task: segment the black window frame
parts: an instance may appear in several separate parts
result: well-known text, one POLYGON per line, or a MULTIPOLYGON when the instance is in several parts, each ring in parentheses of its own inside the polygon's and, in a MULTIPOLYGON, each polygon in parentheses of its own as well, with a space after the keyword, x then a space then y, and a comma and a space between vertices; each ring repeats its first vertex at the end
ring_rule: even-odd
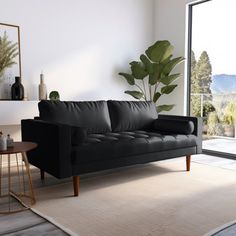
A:
MULTIPOLYGON (((187 34, 187 79, 187 101, 186 103, 187 107, 186 112, 187 110, 187 115, 190 115, 190 106, 191 98, 190 100, 191 94, 191 59, 192 39, 192 27, 193 7, 195 6, 207 2, 214 1, 212 0, 200 0, 195 2, 189 3, 187 5, 188 9, 188 13, 187 18, 188 22, 187 27, 188 25, 187 34)), ((232 159, 236 160, 236 155, 234 154, 216 151, 211 150, 203 149, 203 154, 206 154, 213 155, 230 159, 232 159)))
POLYGON ((188 24, 187 35, 188 33, 187 42, 187 104, 187 115, 190 115, 190 106, 191 98, 190 100, 191 92, 191 58, 192 40, 192 25, 193 7, 195 6, 203 3, 213 1, 211 0, 201 0, 196 2, 190 3, 188 5, 188 24))

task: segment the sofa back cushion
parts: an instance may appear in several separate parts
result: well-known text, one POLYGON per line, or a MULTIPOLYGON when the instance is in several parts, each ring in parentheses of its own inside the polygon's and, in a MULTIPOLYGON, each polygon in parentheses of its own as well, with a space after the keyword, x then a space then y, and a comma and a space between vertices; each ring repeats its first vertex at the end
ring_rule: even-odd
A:
POLYGON ((115 101, 109 100, 111 101, 108 101, 109 115, 110 114, 112 130, 116 132, 123 131, 128 131, 141 129, 144 130, 151 129, 151 128, 153 124, 154 120, 156 120, 158 116, 155 105, 153 102, 149 101, 115 101))
POLYGON ((106 101, 81 101, 83 102, 55 101, 44 100, 39 102, 38 106, 39 108, 40 119, 55 122, 86 128, 88 133, 102 133, 111 132, 111 125, 107 103, 106 101))

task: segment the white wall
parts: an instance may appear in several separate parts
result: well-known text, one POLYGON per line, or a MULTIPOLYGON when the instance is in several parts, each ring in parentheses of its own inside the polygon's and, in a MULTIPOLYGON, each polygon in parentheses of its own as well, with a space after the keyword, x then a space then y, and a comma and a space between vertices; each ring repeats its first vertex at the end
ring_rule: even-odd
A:
POLYGON ((126 68, 129 61, 136 58, 143 49, 152 42, 153 37, 152 0, 121 0, 117 1, 103 0, 98 1, 94 0, 50 0, 46 1, 36 0, 10 0, 2 2, 0 10, 0 22, 5 22, 19 25, 21 29, 21 39, 23 82, 27 90, 30 99, 37 99, 37 86, 39 82, 39 75, 42 69, 45 74, 45 79, 49 90, 59 90, 63 100, 81 100, 105 99, 112 98, 117 99, 128 98, 123 93, 125 85, 117 75, 118 72, 126 68))
MULTIPOLYGON (((105 0, 95 1, 97 0, 50 0, 46 1, 38 0, 9 0, 1 2, 0 13, 0 22, 19 25, 21 30, 21 43, 23 83, 30 100, 34 100, 38 98, 37 88, 39 81, 39 75, 42 69, 45 75, 45 81, 49 91, 56 90, 60 92, 62 100, 87 100, 110 99, 132 99, 123 93, 127 86, 126 82, 118 76, 118 72, 127 70, 130 61, 138 58, 145 48, 153 42, 154 35, 153 30, 153 0, 121 0, 117 1, 105 0)), ((11 109, 4 111, 11 115, 11 109)))
POLYGON ((5 135, 10 134, 12 138, 13 136, 14 140, 15 141, 21 141, 21 134, 20 129, 21 129, 20 125, 2 125, 1 124, 0 129, 3 133, 5 135))
MULTIPOLYGON (((154 24, 155 40, 167 39, 175 46, 174 56, 185 56, 185 46, 186 12, 186 4, 192 2, 191 0, 155 0, 155 15, 154 24)), ((186 77, 182 76, 184 77, 178 81, 178 86, 173 93, 167 96, 162 98, 161 102, 168 104, 176 104, 173 110, 167 113, 170 114, 177 114, 181 115, 185 113, 186 90, 185 86, 186 82, 186 77)), ((184 63, 182 65, 176 68, 176 70, 184 75, 184 63)))

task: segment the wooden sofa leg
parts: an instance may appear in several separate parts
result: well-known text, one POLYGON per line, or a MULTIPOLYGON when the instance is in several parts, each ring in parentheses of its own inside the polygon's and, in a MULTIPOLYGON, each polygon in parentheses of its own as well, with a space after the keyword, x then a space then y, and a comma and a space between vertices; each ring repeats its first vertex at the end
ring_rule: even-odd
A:
POLYGON ((45 178, 45 172, 44 171, 40 169, 40 174, 41 180, 44 180, 45 178))
POLYGON ((74 192, 74 196, 78 196, 79 194, 79 190, 80 180, 80 176, 73 176, 73 182, 74 192))
POLYGON ((189 171, 190 171, 191 157, 191 155, 187 155, 189 156, 186 156, 186 170, 189 171))

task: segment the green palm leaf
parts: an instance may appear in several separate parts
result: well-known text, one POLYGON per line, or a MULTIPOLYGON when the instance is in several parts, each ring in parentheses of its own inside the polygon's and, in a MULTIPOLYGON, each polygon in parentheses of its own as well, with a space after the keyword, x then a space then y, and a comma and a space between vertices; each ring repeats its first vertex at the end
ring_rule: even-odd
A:
POLYGON ((140 99, 145 96, 144 95, 142 92, 136 91, 125 91, 126 94, 128 94, 137 99, 140 99))
POLYGON ((171 83, 179 78, 180 78, 181 74, 179 72, 178 74, 168 75, 170 76, 165 76, 160 79, 160 82, 166 85, 172 84, 171 83))
POLYGON ((172 108, 176 105, 172 104, 170 105, 163 105, 157 106, 157 112, 159 113, 163 111, 170 111, 172 109, 174 109, 172 108))
POLYGON ((172 56, 173 51, 173 47, 170 43, 169 41, 165 40, 161 41, 158 41, 153 45, 148 48, 145 52, 146 54, 153 62, 160 63, 170 57, 171 54, 172 56))
POLYGON ((153 97, 153 102, 156 103, 158 99, 159 99, 162 94, 158 92, 156 92, 153 97))
POLYGON ((161 93, 164 94, 168 94, 172 92, 177 86, 178 85, 168 85, 161 88, 161 93))
POLYGON ((143 80, 148 74, 148 73, 145 69, 145 67, 143 63, 141 62, 134 61, 130 63, 131 67, 132 74, 134 77, 135 78, 139 80, 143 80))
POLYGON ((133 76, 133 75, 125 73, 119 73, 119 75, 123 76, 130 85, 134 85, 135 84, 135 80, 133 76))
POLYGON ((163 74, 167 76, 168 75, 169 75, 172 70, 173 70, 176 65, 184 61, 184 58, 182 57, 178 57, 176 58, 175 58, 171 60, 164 66, 163 70, 163 74))

